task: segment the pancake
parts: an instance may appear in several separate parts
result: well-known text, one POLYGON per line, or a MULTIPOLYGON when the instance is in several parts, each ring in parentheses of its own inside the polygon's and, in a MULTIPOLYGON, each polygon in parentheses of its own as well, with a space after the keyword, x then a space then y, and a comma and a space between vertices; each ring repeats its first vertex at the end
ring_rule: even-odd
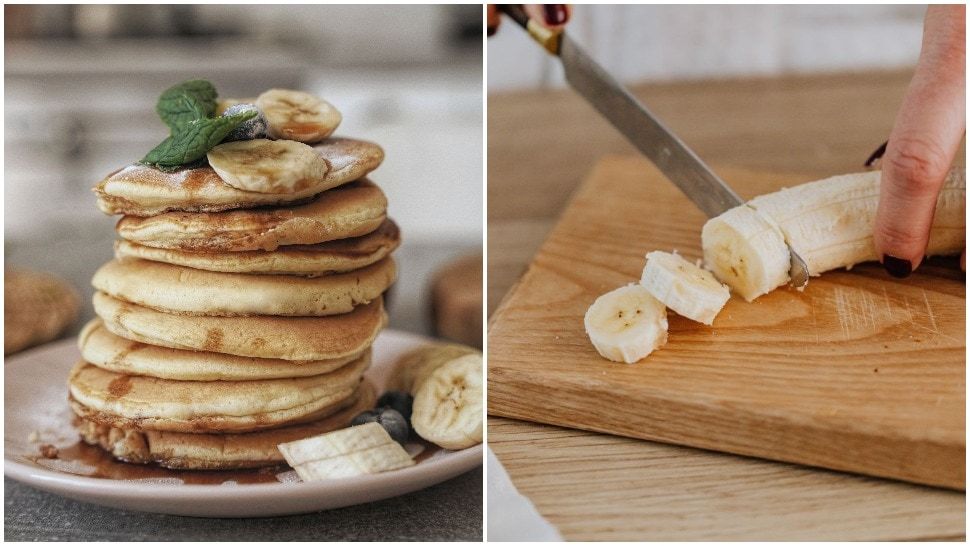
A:
POLYGON ((149 308, 170 313, 227 317, 261 315, 284 316, 320 316, 344 314, 379 297, 395 281, 396 265, 392 257, 388 258, 359 270, 316 278, 213 272, 135 258, 115 259, 103 265, 93 276, 92 286, 115 298, 149 308))
POLYGON ((256 250, 271 251, 282 245, 313 244, 365 235, 377 229, 386 218, 387 198, 377 186, 366 180, 345 185, 322 193, 308 203, 298 206, 266 207, 218 212, 170 212, 150 217, 124 216, 117 224, 117 232, 125 239, 148 247, 197 251, 245 251, 256 250))
MULTIPOLYGON (((141 431, 113 427, 80 417, 77 426, 84 442, 104 448, 118 459, 133 463, 155 463, 167 468, 208 470, 251 468, 284 464, 284 459, 277 448, 278 444, 310 437, 346 427, 357 414, 373 407, 375 396, 374 388, 365 380, 353 395, 338 404, 339 410, 326 417, 307 423, 249 433, 229 434, 164 432, 158 431, 141 431)), ((72 400, 72 408, 78 405, 72 400)))
POLYGON ((370 362, 369 352, 355 361, 330 373, 307 377, 244 381, 180 381, 144 376, 121 374, 96 367, 82 360, 72 370, 68 380, 70 396, 81 406, 82 417, 118 428, 186 432, 246 432, 292 424, 326 416, 334 411, 335 405, 353 394, 370 362))
POLYGON ((400 235, 398 227, 389 219, 384 221, 378 229, 361 237, 342 239, 314 245, 297 245, 280 247, 273 251, 250 251, 228 252, 186 251, 153 248, 122 240, 115 241, 115 254, 117 258, 132 257, 218 272, 297 275, 312 277, 350 271, 368 266, 386 257, 400 245, 400 235))
POLYGON ((265 316, 243 317, 206 317, 164 313, 116 299, 102 292, 96 292, 93 298, 94 310, 109 331, 129 340, 171 348, 215 352, 250 357, 305 361, 335 359, 361 352, 371 345, 387 320, 381 297, 348 313, 323 317, 279 317, 265 316))
POLYGON ((296 202, 307 199, 321 192, 361 178, 379 166, 383 158, 383 150, 374 143, 344 138, 332 138, 313 146, 327 162, 330 168, 321 180, 298 192, 283 195, 243 191, 226 184, 211 167, 184 168, 173 172, 167 172, 140 164, 134 164, 113 173, 92 189, 98 196, 98 208, 107 214, 127 214, 137 216, 149 216, 171 211, 210 212, 296 202))
POLYGON ((336 359, 309 361, 293 361, 244 357, 211 352, 192 351, 153 346, 119 337, 107 330, 102 321, 96 318, 90 321, 82 330, 78 338, 78 345, 83 359, 94 366, 122 374, 141 375, 184 381, 231 381, 302 377, 317 375, 331 372, 363 356, 367 351, 336 359))

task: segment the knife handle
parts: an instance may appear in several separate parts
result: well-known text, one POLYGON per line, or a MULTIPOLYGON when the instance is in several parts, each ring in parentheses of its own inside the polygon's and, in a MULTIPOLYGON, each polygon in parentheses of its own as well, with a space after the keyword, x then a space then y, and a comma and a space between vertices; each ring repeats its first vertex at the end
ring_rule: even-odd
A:
POLYGON ((522 5, 503 5, 498 6, 500 11, 508 16, 520 26, 527 31, 531 37, 552 55, 558 55, 560 46, 561 30, 553 30, 546 27, 531 19, 525 11, 522 5))

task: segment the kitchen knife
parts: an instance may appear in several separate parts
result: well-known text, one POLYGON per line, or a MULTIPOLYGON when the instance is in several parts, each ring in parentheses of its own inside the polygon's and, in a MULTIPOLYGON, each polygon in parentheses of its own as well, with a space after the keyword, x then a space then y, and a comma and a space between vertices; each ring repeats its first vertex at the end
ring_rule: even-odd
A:
MULTIPOLYGON (((567 82, 588 101, 672 182, 710 218, 744 203, 738 195, 703 163, 701 159, 628 91, 596 62, 564 32, 551 30, 530 19, 520 5, 501 5, 499 9, 528 31, 533 39, 562 61, 567 82)), ((790 259, 790 284, 801 288, 807 284, 809 276, 806 264, 789 245, 790 259)))

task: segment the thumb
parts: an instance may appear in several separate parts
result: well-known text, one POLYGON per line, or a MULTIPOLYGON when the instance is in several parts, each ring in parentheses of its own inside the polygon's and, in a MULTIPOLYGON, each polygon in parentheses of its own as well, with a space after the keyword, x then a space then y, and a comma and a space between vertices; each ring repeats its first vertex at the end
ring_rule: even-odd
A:
POLYGON ((883 161, 880 197, 874 228, 874 243, 886 269, 892 276, 905 277, 923 260, 938 196, 965 130, 965 7, 953 5, 928 7, 924 28, 923 43, 919 61, 891 134, 883 161))

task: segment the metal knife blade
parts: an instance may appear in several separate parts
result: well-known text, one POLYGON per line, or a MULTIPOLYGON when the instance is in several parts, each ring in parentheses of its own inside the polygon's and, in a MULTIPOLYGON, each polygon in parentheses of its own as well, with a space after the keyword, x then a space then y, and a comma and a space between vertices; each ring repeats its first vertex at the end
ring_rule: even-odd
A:
MULTIPOLYGON (((745 203, 736 193, 704 164, 702 160, 628 91, 594 60, 564 32, 552 31, 531 20, 521 5, 500 5, 500 9, 528 32, 532 38, 552 54, 559 57, 563 65, 567 81, 667 177, 710 218, 745 203)), ((802 258, 788 245, 790 260, 789 276, 791 285, 801 288, 807 284, 809 277, 808 267, 802 258)))
POLYGON ((591 58, 564 33, 561 37, 559 55, 564 68, 567 81, 578 92, 608 120, 672 182, 711 219, 745 202, 703 163, 701 159, 620 84, 591 58))
MULTIPOLYGON (((567 82, 588 101, 670 180, 710 218, 745 203, 736 193, 704 164, 702 160, 627 90, 597 63, 564 32, 559 37, 558 55, 562 62, 567 82)), ((796 287, 806 286, 809 278, 808 266, 789 244, 790 261, 789 282, 796 287)))

